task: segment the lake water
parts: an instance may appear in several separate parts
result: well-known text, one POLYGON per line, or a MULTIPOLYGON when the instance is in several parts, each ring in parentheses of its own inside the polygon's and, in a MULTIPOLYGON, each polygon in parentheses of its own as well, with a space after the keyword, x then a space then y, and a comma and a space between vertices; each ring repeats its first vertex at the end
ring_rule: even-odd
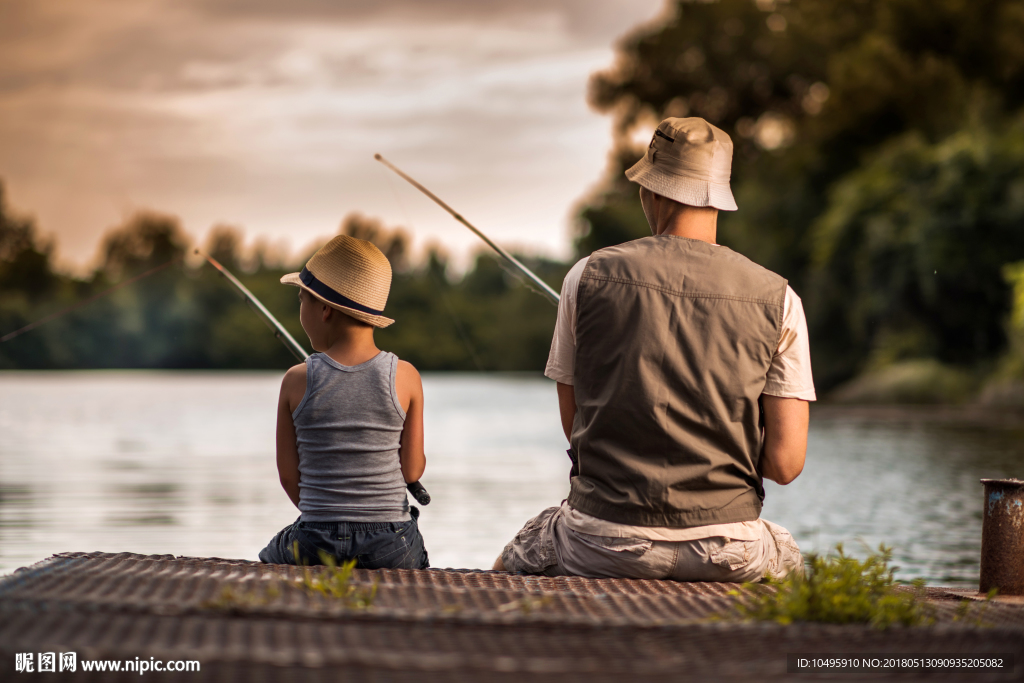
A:
MULTIPOLYGON (((65 372, 57 373, 0 373, 0 574, 64 551, 116 551, 254 559, 271 536, 298 515, 278 484, 274 461, 274 422, 280 373, 65 372)), ((979 569, 982 490, 978 478, 1024 475, 1024 433, 1017 429, 979 429, 932 421, 877 420, 831 410, 813 413, 806 470, 798 480, 784 488, 769 483, 763 516, 789 528, 805 551, 826 551, 839 541, 858 554, 883 542, 892 546, 901 579, 925 578, 930 584, 976 586, 979 569)), ((566 496, 568 467, 553 383, 542 378, 489 375, 425 375, 427 469, 423 480, 434 500, 422 513, 421 525, 433 567, 489 567, 503 546, 528 518, 566 496)))

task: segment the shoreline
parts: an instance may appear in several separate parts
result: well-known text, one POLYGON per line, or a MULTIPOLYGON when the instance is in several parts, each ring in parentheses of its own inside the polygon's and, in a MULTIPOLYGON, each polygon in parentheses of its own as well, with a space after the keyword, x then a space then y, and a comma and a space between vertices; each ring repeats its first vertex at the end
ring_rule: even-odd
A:
POLYGON ((958 427, 988 428, 1024 431, 1024 409, 973 404, 956 405, 940 404, 855 404, 824 402, 811 404, 811 420, 838 420, 896 424, 897 423, 926 424, 943 423, 958 427))

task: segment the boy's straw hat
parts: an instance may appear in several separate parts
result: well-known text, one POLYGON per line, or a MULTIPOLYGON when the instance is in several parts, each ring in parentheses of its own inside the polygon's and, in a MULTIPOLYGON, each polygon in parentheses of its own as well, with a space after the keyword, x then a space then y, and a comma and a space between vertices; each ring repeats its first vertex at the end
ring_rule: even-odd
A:
POLYGON ((715 208, 728 211, 738 210, 729 185, 733 144, 728 134, 701 118, 668 118, 660 123, 643 158, 626 171, 626 177, 653 192, 690 206, 715 208))
POLYGON ((389 293, 392 276, 390 264, 382 252, 372 243, 345 235, 339 235, 332 239, 312 256, 301 272, 288 274, 281 278, 281 283, 299 286, 321 301, 356 319, 378 327, 386 327, 395 321, 382 315, 389 293))

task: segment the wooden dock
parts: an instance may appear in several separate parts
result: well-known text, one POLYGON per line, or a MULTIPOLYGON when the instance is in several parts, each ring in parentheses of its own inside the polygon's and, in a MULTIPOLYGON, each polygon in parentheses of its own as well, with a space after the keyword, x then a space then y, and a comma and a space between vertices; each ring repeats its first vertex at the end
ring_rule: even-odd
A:
MULTIPOLYGON (((1024 604, 993 602, 966 620, 957 616, 963 594, 940 588, 928 589, 938 622, 931 627, 878 630, 860 626, 752 623, 735 619, 735 584, 539 577, 470 570, 355 570, 352 585, 366 589, 378 585, 371 608, 345 608, 340 601, 292 586, 304 569, 235 560, 95 553, 63 553, 0 579, 0 671, 13 672, 16 653, 76 652, 78 659, 199 660, 200 673, 146 674, 146 679, 194 681, 550 681, 559 683, 646 680, 704 680, 727 681, 815 679, 821 675, 787 674, 788 653, 1013 653, 1017 664, 1012 673, 934 672, 928 675, 946 680, 1024 680, 1024 604)), ((21 676, 26 680, 139 680, 139 673, 87 674, 79 671, 72 676, 60 673, 21 676)), ((314 577, 327 569, 309 568, 314 577)), ((846 673, 838 679, 864 678, 846 673)))

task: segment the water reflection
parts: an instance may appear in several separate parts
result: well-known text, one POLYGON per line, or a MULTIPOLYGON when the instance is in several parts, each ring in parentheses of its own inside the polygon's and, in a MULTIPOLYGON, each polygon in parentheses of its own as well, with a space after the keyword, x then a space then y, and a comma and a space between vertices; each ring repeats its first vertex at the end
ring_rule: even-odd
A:
POLYGON ((841 541, 854 551, 884 543, 893 547, 895 561, 901 568, 900 577, 906 579, 923 577, 931 583, 973 585, 977 581, 982 515, 980 478, 1020 475, 1023 449, 1020 430, 989 430, 913 420, 876 422, 829 413, 812 419, 808 462, 804 474, 786 489, 769 485, 765 514, 789 526, 805 549, 823 551, 841 541))
MULTIPOLYGON (((62 550, 94 550, 253 558, 267 540, 298 514, 280 489, 274 467, 273 436, 279 373, 170 373, 80 372, 76 373, 0 373, 0 571, 7 572, 62 550)), ((942 423, 868 419, 827 411, 814 414, 805 474, 787 488, 768 484, 764 516, 789 527, 805 550, 825 550, 840 541, 855 551, 884 542, 893 546, 901 578, 925 577, 931 583, 971 585, 977 581, 982 498, 978 478, 1019 475, 1024 440, 1020 431, 962 428, 942 423)), ((486 567, 526 519, 566 496, 568 467, 552 384, 540 378, 452 375, 425 377, 428 471, 424 480, 435 501, 423 511, 421 522, 433 566, 486 567)))

